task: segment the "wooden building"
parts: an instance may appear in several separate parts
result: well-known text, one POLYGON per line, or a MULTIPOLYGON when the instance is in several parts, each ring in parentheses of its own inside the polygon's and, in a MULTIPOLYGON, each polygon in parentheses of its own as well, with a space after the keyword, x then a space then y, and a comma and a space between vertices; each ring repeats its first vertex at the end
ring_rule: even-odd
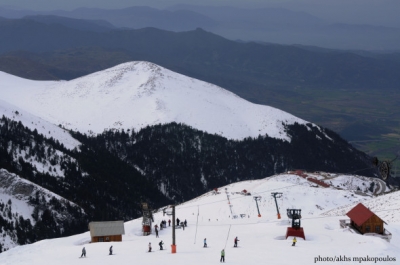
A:
POLYGON ((360 203, 351 210, 346 214, 350 219, 350 225, 362 234, 369 233, 383 234, 385 229, 384 228, 384 224, 385 222, 366 207, 361 203, 360 203))
POLYGON ((122 221, 109 221, 105 222, 90 222, 89 225, 89 229, 91 238, 91 242, 105 242, 118 241, 122 241, 122 235, 125 234, 124 229, 124 222, 122 221))

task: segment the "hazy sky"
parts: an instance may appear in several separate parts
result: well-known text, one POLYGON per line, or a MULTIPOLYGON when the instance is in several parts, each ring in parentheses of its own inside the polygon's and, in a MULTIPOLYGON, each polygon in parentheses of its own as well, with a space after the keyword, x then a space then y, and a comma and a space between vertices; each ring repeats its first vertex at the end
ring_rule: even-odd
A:
POLYGON ((29 9, 38 10, 49 10, 60 9, 69 10, 81 7, 111 8, 116 9, 138 5, 145 5, 161 9, 174 4, 180 3, 200 5, 233 5, 250 8, 255 7, 282 7, 297 11, 304 11, 316 16, 333 21, 361 24, 370 24, 400 27, 400 0, 200 0, 103 0, 0 0, 0 6, 12 6, 29 9))

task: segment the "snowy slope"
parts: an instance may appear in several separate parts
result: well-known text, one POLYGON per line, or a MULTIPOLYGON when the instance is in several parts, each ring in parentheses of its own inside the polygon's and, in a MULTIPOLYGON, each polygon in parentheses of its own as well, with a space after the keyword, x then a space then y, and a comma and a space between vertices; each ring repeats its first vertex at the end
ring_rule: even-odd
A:
MULTIPOLYGON (((7 206, 0 208, 0 214, 3 214, 3 218, 14 223, 21 217, 26 220, 28 220, 33 226, 36 222, 34 217, 33 219, 33 215, 35 204, 37 208, 38 203, 32 203, 29 201, 35 198, 40 198, 45 201, 41 204, 46 204, 53 200, 57 200, 60 206, 57 210, 52 206, 48 205, 47 208, 52 212, 54 219, 59 220, 72 219, 71 214, 65 210, 67 204, 80 209, 84 214, 84 210, 75 204, 56 194, 32 182, 22 178, 15 174, 11 173, 4 169, 0 169, 0 203, 7 206)), ((5 228, 2 230, 3 235, 0 239, 3 250, 12 248, 18 246, 17 237, 14 230, 5 228)), ((41 208, 40 213, 44 210, 43 207, 38 207, 41 208)))
MULTIPOLYGON (((315 188, 302 178, 292 175, 281 175, 266 179, 240 182, 219 188, 220 194, 210 192, 176 207, 176 216, 182 220, 187 220, 188 226, 185 230, 176 229, 177 254, 171 254, 170 247, 172 242, 171 227, 159 231, 160 238, 141 235, 141 219, 133 220, 125 223, 125 234, 122 242, 102 243, 89 244, 90 238, 89 233, 63 238, 41 241, 30 245, 20 246, 0 254, 0 264, 8 265, 33 264, 101 264, 105 263, 126 264, 173 264, 177 265, 190 264, 209 264, 218 263, 221 249, 226 249, 226 264, 288 264, 295 263, 301 265, 318 263, 329 264, 334 262, 316 262, 317 257, 326 258, 351 258, 348 262, 335 260, 337 264, 365 264, 352 258, 363 258, 372 257, 392 259, 388 264, 396 264, 400 259, 400 221, 388 221, 386 228, 394 235, 390 243, 380 238, 360 235, 339 227, 339 220, 344 216, 321 216, 322 212, 360 201, 367 204, 372 198, 355 194, 351 191, 332 188, 315 188), (288 207, 302 208, 302 224, 307 240, 299 239, 296 247, 291 247, 291 238, 285 239, 284 235, 290 223, 284 211, 288 207), (283 219, 277 220, 275 204, 270 192, 282 192, 284 196, 277 200, 283 219), (257 210, 253 195, 263 196, 260 205, 261 217, 257 217, 257 210), (157 245, 160 240, 164 241, 166 250, 160 252, 157 245), (85 245, 87 257, 79 260, 81 250, 85 245), (233 240, 236 235, 239 239, 239 248, 233 248, 233 240), (244 218, 232 218, 231 208, 235 214, 245 214, 244 218), (245 188, 253 196, 245 196, 238 193, 245 188), (112 244, 116 255, 108 256, 108 249, 112 244), (153 244, 153 253, 147 253, 148 242, 153 244), (208 248, 203 248, 203 238, 207 238, 208 248)), ((171 218, 160 209, 155 215, 155 223, 171 218)), ((392 215, 400 217, 400 211, 392 211, 392 215)), ((385 210, 387 205, 380 205, 379 210, 385 210)), ((399 196, 393 198, 398 204, 399 196)))
POLYGON ((283 124, 304 123, 306 122, 280 110, 271 107, 253 104, 220 87, 175 73, 159 66, 148 62, 129 62, 70 81, 31 81, 0 72, 0 98, 5 101, 56 125, 60 124, 66 128, 83 132, 101 133, 106 129, 133 129, 138 130, 148 125, 160 124, 172 122, 183 123, 200 130, 221 135, 230 139, 242 139, 246 137, 255 137, 267 134, 272 137, 291 141, 283 130, 283 124))
MULTIPOLYGON (((28 127, 32 131, 36 129, 38 133, 43 135, 49 138, 52 137, 57 140, 64 145, 67 149, 73 149, 78 147, 80 143, 69 134, 69 132, 63 129, 58 126, 32 114, 14 105, 8 103, 3 100, 0 100, 0 116, 4 116, 8 118, 17 122, 21 122, 24 126, 28 127)), ((0 71, 0 79, 2 73, 0 71)), ((0 88, 3 88, 0 83, 0 88)), ((3 78, 1 81, 3 82, 3 78)), ((15 82, 18 83, 18 81, 15 82)))

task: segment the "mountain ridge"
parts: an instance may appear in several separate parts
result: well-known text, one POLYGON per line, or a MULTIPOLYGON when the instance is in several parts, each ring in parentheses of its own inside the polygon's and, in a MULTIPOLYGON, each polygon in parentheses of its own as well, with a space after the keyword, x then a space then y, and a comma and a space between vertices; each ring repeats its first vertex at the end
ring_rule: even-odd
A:
POLYGON ((149 125, 172 122, 183 123, 211 134, 219 134, 230 139, 242 139, 266 134, 272 137, 284 139, 290 141, 289 137, 284 134, 282 125, 296 122, 304 125, 305 121, 289 114, 271 107, 253 104, 220 87, 178 74, 154 64, 147 62, 129 62, 111 68, 69 81, 56 82, 52 81, 35 81, 21 80, 3 73, 3 88, 0 94, 3 100, 7 100, 11 103, 27 109, 31 112, 65 128, 84 133, 92 132, 97 134, 111 128, 128 130, 133 129, 138 130, 149 125), (21 86, 16 85, 21 82, 21 86))

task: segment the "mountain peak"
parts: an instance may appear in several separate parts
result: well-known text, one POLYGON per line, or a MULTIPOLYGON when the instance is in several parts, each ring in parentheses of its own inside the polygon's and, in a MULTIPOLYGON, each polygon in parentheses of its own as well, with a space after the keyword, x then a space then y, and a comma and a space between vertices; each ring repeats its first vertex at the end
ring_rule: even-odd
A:
POLYGON ((9 82, 1 92, 1 97, 6 101, 26 110, 55 124, 60 124, 67 128, 85 133, 89 132, 100 133, 108 129, 133 129, 138 130, 149 125, 162 124, 173 122, 182 123, 206 132, 220 135, 229 139, 240 139, 268 134, 268 136, 289 141, 289 137, 284 131, 284 124, 303 123, 306 122, 280 110, 267 106, 253 104, 220 87, 176 73, 150 62, 135 61, 118 65, 114 67, 69 81, 54 82, 21 80, 9 82))

